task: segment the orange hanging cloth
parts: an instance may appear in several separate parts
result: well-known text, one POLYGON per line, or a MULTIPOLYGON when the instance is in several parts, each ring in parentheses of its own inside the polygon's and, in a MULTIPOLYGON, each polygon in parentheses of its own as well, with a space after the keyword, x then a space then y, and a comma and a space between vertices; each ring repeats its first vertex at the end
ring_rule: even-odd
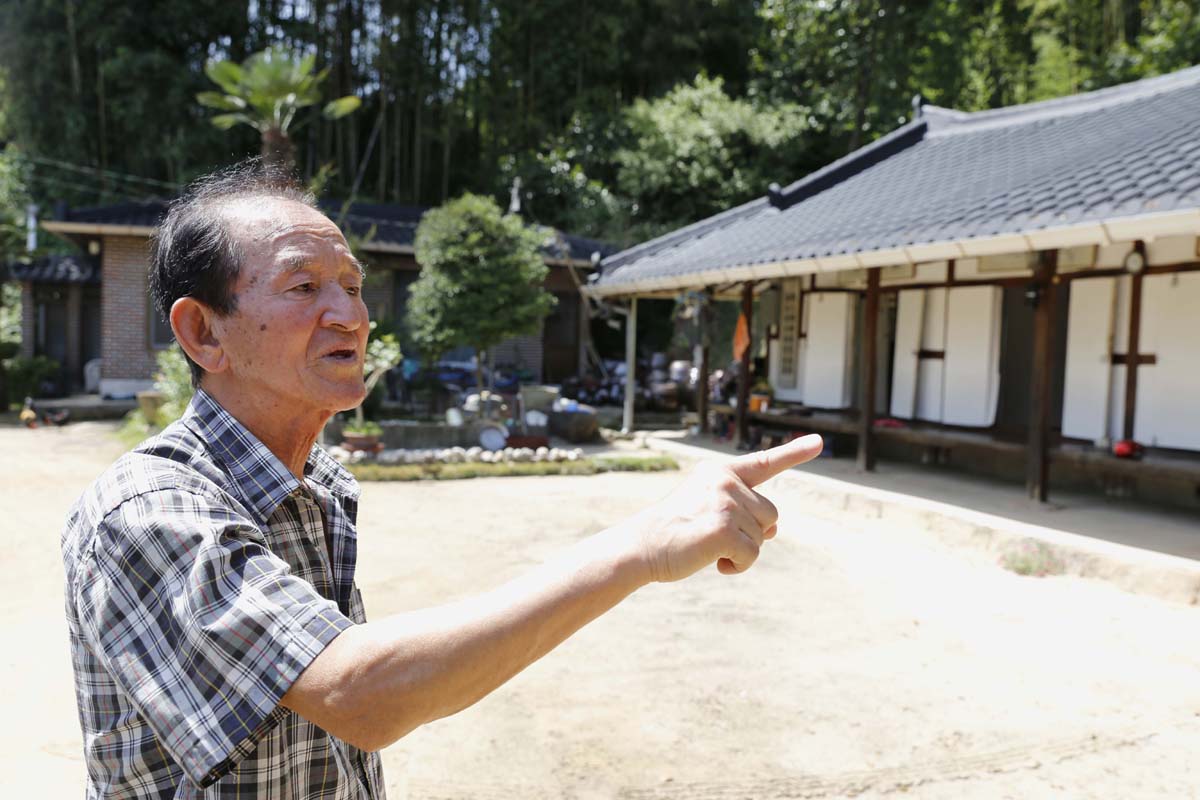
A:
POLYGON ((750 346, 750 334, 748 328, 748 323, 744 313, 739 315, 736 325, 733 341, 733 353, 735 360, 741 362, 745 357, 750 346))

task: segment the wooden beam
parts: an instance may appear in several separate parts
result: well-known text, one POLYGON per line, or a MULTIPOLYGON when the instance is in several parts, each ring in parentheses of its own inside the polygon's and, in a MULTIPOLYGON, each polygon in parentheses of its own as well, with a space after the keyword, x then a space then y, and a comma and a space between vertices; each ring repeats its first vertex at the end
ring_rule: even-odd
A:
POLYGON ((738 399, 736 411, 736 435, 735 444, 739 449, 748 443, 748 410, 751 376, 750 363, 753 357, 754 348, 753 335, 753 282, 743 283, 742 300, 742 312, 746 320, 749 343, 745 354, 740 360, 739 366, 738 399))
POLYGON ((1057 250, 1041 251, 1033 285, 1037 292, 1034 313, 1032 366, 1030 380, 1031 397, 1027 448, 1026 487, 1030 497, 1039 502, 1045 502, 1048 495, 1050 397, 1054 356, 1053 341, 1056 285, 1053 278, 1057 265, 1057 250))
MULTIPOLYGON (((1144 270, 1131 275, 1131 300, 1126 353, 1132 356, 1131 363, 1126 364, 1126 379, 1124 405, 1123 439, 1134 440, 1138 369, 1138 356, 1140 356, 1140 336, 1144 270)), ((1145 259, 1145 244, 1139 240, 1134 245, 1135 250, 1145 259)))
MULTIPOLYGON (((1133 357, 1132 361, 1138 365, 1157 365, 1157 358, 1155 354, 1139 354, 1133 357)), ((1126 365, 1131 362, 1128 354, 1118 353, 1114 353, 1111 357, 1111 365, 1126 365)))
POLYGON ((860 366, 860 383, 861 395, 858 431, 857 466, 860 471, 874 471, 876 458, 876 445, 873 427, 875 415, 875 403, 877 368, 877 351, 880 281, 880 268, 867 270, 867 284, 860 366))

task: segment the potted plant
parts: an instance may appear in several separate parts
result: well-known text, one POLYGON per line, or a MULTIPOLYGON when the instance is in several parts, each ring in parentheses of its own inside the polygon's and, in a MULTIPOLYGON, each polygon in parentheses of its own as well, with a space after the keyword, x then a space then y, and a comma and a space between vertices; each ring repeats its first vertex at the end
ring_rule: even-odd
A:
POLYGON ((353 451, 368 451, 373 452, 381 449, 380 439, 383 432, 381 426, 375 421, 355 419, 346 423, 343 429, 343 440, 342 445, 345 449, 353 451))
POLYGON ((759 378, 752 386, 748 406, 749 412, 763 412, 768 410, 773 395, 773 391, 769 382, 766 378, 759 378))
MULTIPOLYGON (((376 322, 371 322, 371 336, 365 356, 364 375, 366 394, 369 395, 387 371, 398 364, 402 357, 399 344, 394 334, 390 333, 376 335, 376 322)), ((355 418, 344 426, 342 446, 349 450, 365 450, 376 452, 382 448, 380 441, 383 432, 381 427, 377 422, 365 420, 362 404, 355 409, 355 418)))

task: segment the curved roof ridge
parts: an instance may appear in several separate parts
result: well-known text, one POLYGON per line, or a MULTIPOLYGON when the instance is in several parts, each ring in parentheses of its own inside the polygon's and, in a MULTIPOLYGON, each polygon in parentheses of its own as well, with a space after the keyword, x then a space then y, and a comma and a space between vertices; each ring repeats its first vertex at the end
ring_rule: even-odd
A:
POLYGON ((780 190, 779 203, 784 209, 874 164, 919 141, 924 135, 928 127, 927 120, 918 117, 865 145, 797 180, 780 190))
POLYGON ((1200 64, 1174 72, 1129 82, 1088 92, 1006 107, 971 112, 928 105, 922 107, 922 117, 930 120, 930 134, 945 134, 974 131, 981 128, 1030 122, 1085 113, 1200 84, 1200 64))

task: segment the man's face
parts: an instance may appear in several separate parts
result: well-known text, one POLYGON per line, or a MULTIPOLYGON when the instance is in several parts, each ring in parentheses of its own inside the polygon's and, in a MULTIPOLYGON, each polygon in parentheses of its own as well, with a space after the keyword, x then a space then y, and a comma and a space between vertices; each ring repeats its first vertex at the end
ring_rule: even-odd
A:
POLYGON ((361 296, 362 271, 338 228, 320 212, 292 200, 239 201, 227 209, 243 248, 242 269, 235 285, 236 311, 214 321, 214 328, 228 358, 226 381, 286 413, 298 416, 309 411, 329 413, 356 407, 365 397, 363 366, 369 329, 368 312, 361 296))

